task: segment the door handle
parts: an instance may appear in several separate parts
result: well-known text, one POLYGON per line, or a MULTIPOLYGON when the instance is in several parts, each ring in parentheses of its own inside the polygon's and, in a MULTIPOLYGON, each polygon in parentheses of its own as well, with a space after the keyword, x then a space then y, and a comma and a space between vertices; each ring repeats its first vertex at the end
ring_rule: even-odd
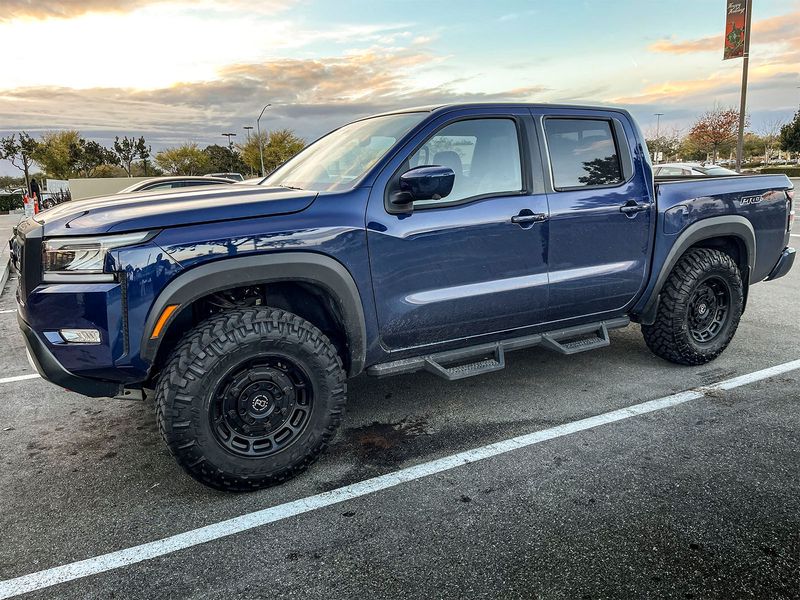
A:
POLYGON ((511 217, 511 222, 515 224, 531 224, 546 221, 547 219, 547 215, 543 213, 534 213, 526 209, 516 215, 511 217))
POLYGON ((638 203, 634 200, 630 200, 620 207, 620 212, 626 214, 626 216, 631 217, 635 216, 637 213, 649 210, 651 204, 647 203, 638 203))

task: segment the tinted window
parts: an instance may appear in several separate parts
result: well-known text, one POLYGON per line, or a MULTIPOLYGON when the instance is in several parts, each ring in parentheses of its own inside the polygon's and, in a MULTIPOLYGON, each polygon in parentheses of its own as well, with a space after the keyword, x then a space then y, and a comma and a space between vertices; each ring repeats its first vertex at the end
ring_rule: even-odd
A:
POLYGON ((733 175, 737 175, 737 172, 723 167, 715 166, 705 166, 707 167, 697 168, 697 170, 706 175, 713 176, 733 175))
POLYGON ((174 182, 170 181, 171 182, 167 182, 154 184, 144 187, 142 191, 148 191, 166 189, 171 189, 179 186, 182 184, 174 182))
POLYGON ((678 167, 661 167, 658 173, 659 176, 680 176, 686 174, 690 174, 682 169, 678 167))
POLYGON ((223 183, 215 180, 192 180, 188 181, 182 182, 182 187, 192 187, 210 185, 223 185, 223 183))
POLYGON ((522 181, 520 151, 516 125, 512 119, 478 119, 461 121, 445 126, 436 133, 418 150, 410 157, 409 168, 428 165, 448 166, 455 172, 455 180, 452 192, 445 199, 418 201, 416 205, 438 204, 456 202, 463 199, 482 195, 519 192, 522 188, 522 181))
POLYGON ((576 119, 556 119, 550 118, 545 120, 546 135, 555 188, 564 188, 612 184, 621 182, 623 179, 610 122, 602 120, 576 119))

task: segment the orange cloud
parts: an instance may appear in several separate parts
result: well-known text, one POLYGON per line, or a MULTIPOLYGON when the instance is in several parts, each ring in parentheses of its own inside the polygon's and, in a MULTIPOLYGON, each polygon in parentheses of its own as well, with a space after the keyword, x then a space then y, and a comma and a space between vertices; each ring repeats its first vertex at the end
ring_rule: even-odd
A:
MULTIPOLYGON (((90 13, 99 13, 130 12, 148 5, 169 3, 178 4, 185 4, 194 6, 203 2, 189 0, 3 0, 0 15, 0 22, 21 19, 71 18, 90 13)), ((258 11, 282 9, 287 2, 279 0, 266 0, 258 3, 258 11)), ((222 8, 228 5, 237 5, 241 0, 229 0, 222 8)))
MULTIPOLYGON (((797 31, 800 26, 800 10, 792 13, 764 19, 752 23, 751 38, 751 44, 771 43, 797 40, 797 31)), ((647 50, 660 53, 681 54, 699 52, 722 52, 723 44, 723 35, 722 31, 717 35, 709 36, 690 40, 678 41, 667 39, 658 40, 649 46, 647 50)))

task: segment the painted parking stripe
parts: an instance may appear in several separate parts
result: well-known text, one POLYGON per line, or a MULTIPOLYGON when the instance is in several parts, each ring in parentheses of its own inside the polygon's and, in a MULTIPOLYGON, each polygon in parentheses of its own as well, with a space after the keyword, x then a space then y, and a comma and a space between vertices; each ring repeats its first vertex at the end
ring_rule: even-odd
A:
POLYGON ((4 599, 145 561, 285 519, 397 486, 409 482, 574 433, 672 407, 701 398, 714 390, 729 390, 800 368, 800 360, 796 360, 717 383, 646 402, 469 450, 319 494, 250 513, 162 539, 0 582, 0 599, 4 599))
POLYGON ((7 310, 0 310, 0 314, 6 314, 15 313, 18 311, 15 309, 9 309, 7 310))
POLYGON ((0 384, 9 383, 31 379, 40 378, 40 374, 36 373, 21 375, 10 377, 0 379, 0 384))

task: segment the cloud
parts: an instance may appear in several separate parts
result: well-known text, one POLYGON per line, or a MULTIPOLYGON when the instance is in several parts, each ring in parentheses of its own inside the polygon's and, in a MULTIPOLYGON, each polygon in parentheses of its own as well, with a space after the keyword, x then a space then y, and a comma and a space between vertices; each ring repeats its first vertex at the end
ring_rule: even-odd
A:
MULTIPOLYGON (((188 5, 197 8, 203 8, 206 4, 210 7, 219 8, 220 4, 213 5, 209 2, 193 0, 3 0, 0 15, 0 21, 8 21, 19 19, 73 18, 89 13, 97 13, 130 12, 150 5, 159 4, 188 5)), ((247 0, 227 0, 223 6, 232 9, 246 7, 251 13, 254 8, 259 12, 284 10, 291 0, 261 0, 257 3, 247 2, 247 0)))
MULTIPOLYGON (((764 19, 752 23, 751 34, 751 45, 759 44, 780 43, 793 40, 797 43, 797 31, 800 26, 800 11, 764 19)), ((678 41, 667 39, 658 40, 649 46, 648 50, 659 53, 680 54, 712 51, 722 53, 724 35, 721 31, 719 34, 690 40, 678 41)))
POLYGON ((143 134, 154 142, 167 145, 191 139, 203 143, 216 140, 223 128, 252 124, 264 104, 270 102, 274 107, 265 114, 262 128, 291 127, 306 137, 314 138, 331 128, 363 115, 415 105, 432 105, 458 101, 532 101, 547 90, 542 86, 529 86, 484 93, 466 93, 456 90, 457 79, 429 90, 413 84, 414 74, 437 64, 438 58, 413 46, 408 49, 385 50, 367 49, 343 56, 314 59, 279 59, 256 63, 230 65, 219 70, 217 80, 201 82, 188 82, 153 90, 106 88, 75 89, 47 86, 0 90, 0 131, 75 128, 90 136, 95 132, 115 132, 119 134, 143 134))

